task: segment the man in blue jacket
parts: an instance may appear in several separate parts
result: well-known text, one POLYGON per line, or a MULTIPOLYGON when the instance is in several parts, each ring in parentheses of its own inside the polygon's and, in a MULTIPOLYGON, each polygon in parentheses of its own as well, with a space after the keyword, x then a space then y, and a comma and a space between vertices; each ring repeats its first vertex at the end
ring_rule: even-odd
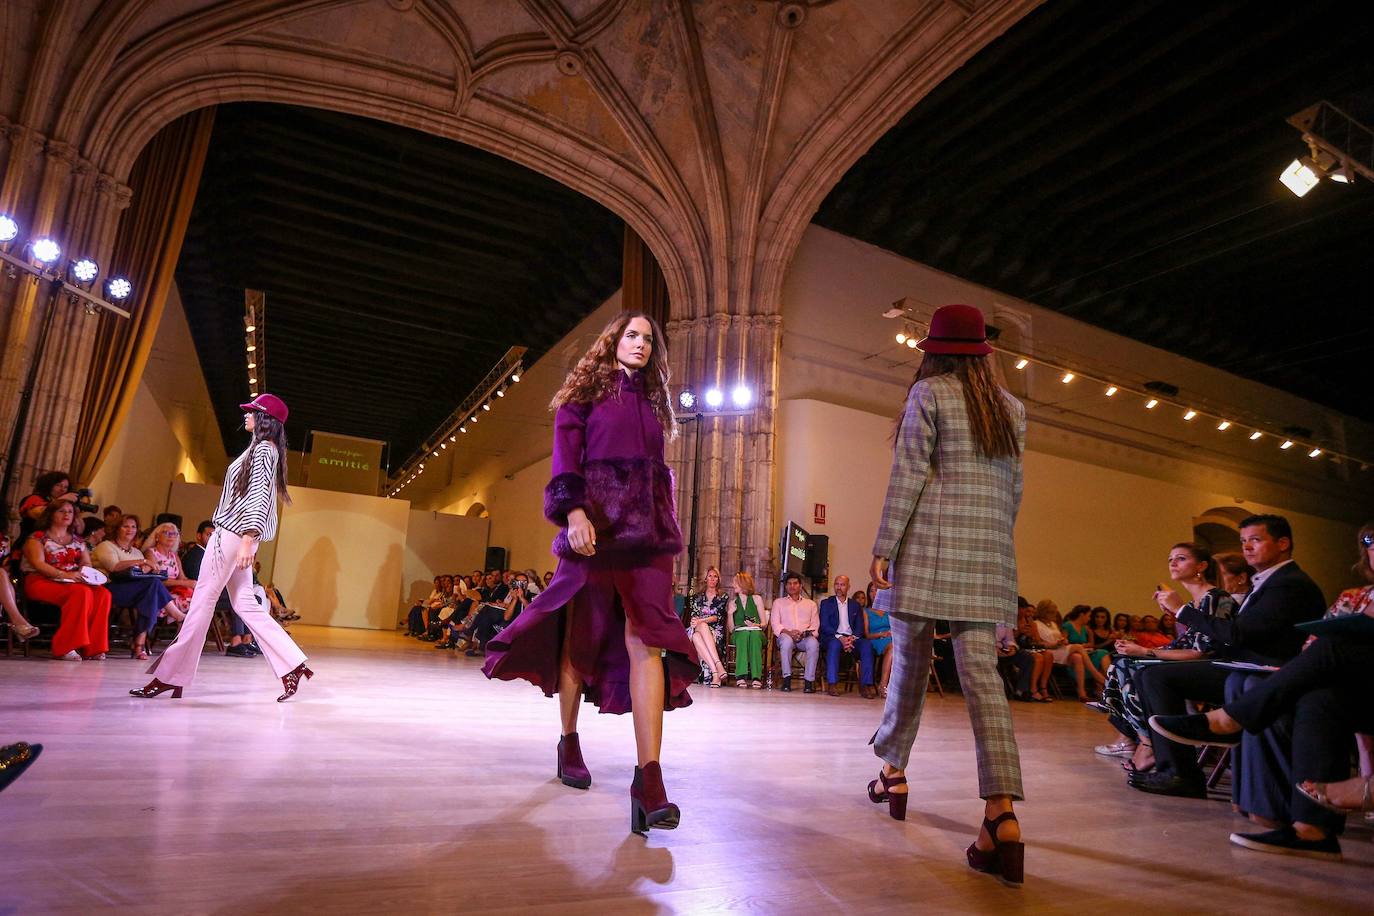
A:
POLYGON ((860 695, 867 699, 877 695, 873 687, 873 660, 870 644, 864 637, 864 611, 858 602, 849 597, 850 579, 846 576, 840 575, 835 578, 833 595, 822 600, 819 605, 820 641, 825 658, 829 696, 839 696, 836 688, 841 657, 843 653, 858 654, 861 668, 860 695))

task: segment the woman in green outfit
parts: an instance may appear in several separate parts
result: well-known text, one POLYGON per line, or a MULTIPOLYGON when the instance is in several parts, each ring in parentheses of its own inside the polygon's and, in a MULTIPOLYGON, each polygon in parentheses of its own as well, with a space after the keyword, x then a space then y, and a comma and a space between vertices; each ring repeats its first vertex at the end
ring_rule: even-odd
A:
POLYGON ((732 581, 733 596, 730 601, 727 619, 730 641, 736 648, 735 672, 736 686, 742 688, 750 686, 751 678, 753 689, 762 689, 762 653, 764 634, 767 617, 762 596, 755 594, 754 580, 750 573, 741 571, 735 575, 732 581))

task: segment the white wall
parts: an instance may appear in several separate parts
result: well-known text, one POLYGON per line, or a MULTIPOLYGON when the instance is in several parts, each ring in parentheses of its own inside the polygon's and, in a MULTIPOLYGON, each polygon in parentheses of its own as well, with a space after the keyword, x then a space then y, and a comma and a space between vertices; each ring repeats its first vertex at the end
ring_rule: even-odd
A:
POLYGON ((484 566, 485 552, 488 541, 489 521, 483 518, 471 518, 424 510, 410 510, 404 552, 401 604, 406 610, 415 602, 427 596, 433 588, 433 579, 440 574, 469 573, 484 566))

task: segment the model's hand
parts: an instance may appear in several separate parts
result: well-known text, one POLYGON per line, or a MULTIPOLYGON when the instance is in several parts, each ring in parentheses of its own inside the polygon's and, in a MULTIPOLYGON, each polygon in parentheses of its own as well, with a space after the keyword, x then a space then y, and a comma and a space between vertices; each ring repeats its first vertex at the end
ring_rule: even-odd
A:
POLYGON ((236 567, 241 570, 251 569, 256 552, 257 542, 256 538, 249 536, 245 536, 241 539, 235 563, 236 567))
POLYGON ((878 589, 887 589, 891 587, 891 583, 887 578, 889 563, 887 558, 874 556, 870 568, 870 578, 878 589))
POLYGON ((575 508, 568 513, 568 541, 574 551, 585 556, 594 556, 596 548, 596 533, 582 508, 575 508))

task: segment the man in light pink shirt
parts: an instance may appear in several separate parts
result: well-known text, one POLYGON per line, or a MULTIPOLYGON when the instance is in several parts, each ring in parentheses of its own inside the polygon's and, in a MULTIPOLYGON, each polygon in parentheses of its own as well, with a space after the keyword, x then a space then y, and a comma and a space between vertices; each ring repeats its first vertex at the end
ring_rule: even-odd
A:
POLYGON ((791 673, 793 652, 796 647, 805 650, 804 676, 804 693, 815 693, 814 681, 819 657, 819 614, 816 602, 802 596, 802 581, 800 575, 791 571, 785 578, 786 595, 773 603, 770 615, 770 624, 777 638, 781 657, 782 673, 781 691, 791 691, 791 673))

